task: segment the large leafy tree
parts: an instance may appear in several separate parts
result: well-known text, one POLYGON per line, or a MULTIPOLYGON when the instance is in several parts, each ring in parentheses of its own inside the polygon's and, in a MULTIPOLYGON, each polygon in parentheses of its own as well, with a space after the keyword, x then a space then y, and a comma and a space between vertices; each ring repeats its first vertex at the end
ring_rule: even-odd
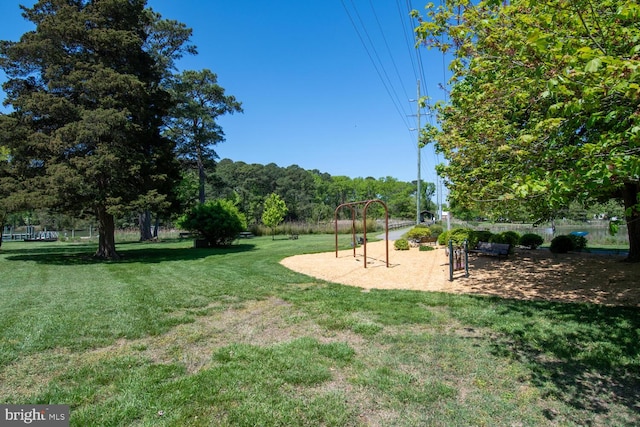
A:
POLYGON ((481 211, 506 214, 525 205, 533 217, 546 220, 573 201, 586 205, 616 198, 624 203, 630 244, 629 261, 640 261, 640 213, 638 195, 640 186, 640 6, 634 1, 542 0, 484 1, 474 5, 464 0, 448 0, 437 6, 431 4, 416 31, 421 42, 452 53, 453 82, 449 102, 438 107, 441 130, 436 143, 449 162, 439 170, 447 178, 452 203, 481 211))
POLYGON ((218 156, 213 147, 224 140, 224 133, 217 121, 218 117, 228 113, 242 112, 241 104, 233 96, 225 95, 225 90, 217 82, 217 75, 206 68, 201 71, 188 70, 174 77, 169 86, 175 101, 175 105, 171 112, 171 119, 168 124, 167 135, 177 142, 177 151, 181 160, 198 171, 199 183, 199 203, 205 203, 205 192, 206 172, 207 168, 212 166, 218 156))
POLYGON ((22 7, 24 17, 35 24, 35 30, 27 32, 17 42, 5 41, 0 42, 0 67, 9 77, 3 87, 8 96, 4 102, 14 110, 0 122, 3 139, 0 144, 10 148, 12 168, 20 177, 23 207, 30 205, 56 208, 75 214, 91 212, 99 222, 99 246, 95 256, 117 259, 114 236, 114 215, 127 211, 162 210, 169 205, 168 194, 179 177, 173 142, 160 136, 160 129, 171 105, 171 99, 160 83, 166 74, 167 63, 158 62, 157 52, 148 47, 154 42, 150 37, 159 17, 149 11, 144 0, 41 0, 30 8, 22 7))

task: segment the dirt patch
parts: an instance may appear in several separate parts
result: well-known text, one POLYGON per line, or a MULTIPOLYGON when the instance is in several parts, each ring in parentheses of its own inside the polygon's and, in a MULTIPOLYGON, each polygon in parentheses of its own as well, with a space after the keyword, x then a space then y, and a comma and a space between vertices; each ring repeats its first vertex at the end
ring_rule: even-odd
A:
POLYGON ((574 302, 587 302, 610 305, 640 306, 640 263, 621 263, 622 257, 584 253, 553 254, 547 250, 531 250, 519 249, 507 259, 500 260, 493 256, 469 255, 469 277, 464 277, 464 271, 455 271, 453 281, 449 281, 449 260, 443 247, 430 251, 419 251, 417 247, 406 251, 396 251, 390 241, 388 247, 388 268, 384 241, 367 243, 367 268, 364 268, 364 247, 359 247, 354 255, 353 250, 326 253, 299 255, 284 259, 280 262, 289 269, 323 280, 369 289, 398 289, 488 295, 517 299, 574 302))

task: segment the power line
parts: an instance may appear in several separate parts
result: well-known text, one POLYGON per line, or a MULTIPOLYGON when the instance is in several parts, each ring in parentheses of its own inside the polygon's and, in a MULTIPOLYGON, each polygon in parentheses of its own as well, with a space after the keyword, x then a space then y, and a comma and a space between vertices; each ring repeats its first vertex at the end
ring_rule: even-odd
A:
POLYGON ((381 61, 374 44, 356 7, 352 0, 351 4, 357 17, 364 33, 371 46, 371 50, 368 46, 362 34, 351 13, 343 0, 340 1, 357 35, 378 76, 402 121, 407 129, 411 128, 406 119, 408 114, 404 113, 401 107, 402 103, 398 99, 397 93, 385 69, 382 61, 381 61), (374 56, 376 57, 378 62, 374 61, 374 56))

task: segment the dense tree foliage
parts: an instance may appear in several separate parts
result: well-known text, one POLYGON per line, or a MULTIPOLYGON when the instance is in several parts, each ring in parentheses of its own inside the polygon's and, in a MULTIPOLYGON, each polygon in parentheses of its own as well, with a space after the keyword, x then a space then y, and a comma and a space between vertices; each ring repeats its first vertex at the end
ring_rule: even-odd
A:
POLYGON ((5 101, 14 111, 0 117, 0 145, 9 149, 11 170, 0 178, 4 184, 12 181, 13 208, 48 207, 79 215, 91 212, 99 222, 99 246, 96 256, 115 258, 114 215, 129 211, 164 210, 171 206, 172 192, 179 175, 173 143, 159 134, 172 99, 161 85, 172 60, 158 61, 162 46, 174 56, 185 40, 179 37, 170 41, 171 28, 178 28, 173 21, 160 22, 159 16, 146 9, 144 0, 109 0, 87 1, 40 0, 31 8, 23 8, 23 16, 35 25, 35 30, 27 32, 17 42, 5 41, 0 42, 0 67, 9 78, 3 87, 8 96, 5 101))
POLYGON ((218 157, 213 147, 224 140, 224 134, 222 128, 216 121, 219 116, 229 113, 242 112, 241 104, 233 96, 225 95, 225 90, 217 82, 217 75, 206 68, 201 71, 188 70, 170 79, 169 88, 174 100, 175 104, 171 111, 165 134, 177 143, 177 152, 179 157, 187 167, 195 168, 198 172, 199 192, 199 203, 205 203, 205 191, 206 171, 208 166, 212 166, 218 157))
POLYGON ((421 41, 453 54, 453 81, 449 102, 439 106, 439 117, 442 129, 436 143, 449 162, 439 170, 448 180, 450 199, 458 206, 502 216, 525 210, 534 218, 545 219, 554 217, 573 200, 586 207, 596 202, 616 199, 624 203, 630 243, 629 260, 640 261, 640 213, 638 196, 640 187, 640 7, 635 1, 545 0, 482 1, 474 5, 466 0, 448 0, 437 6, 430 4, 417 32, 421 41))
MULTIPOLYGON (((260 223, 265 201, 270 194, 274 193, 281 197, 288 209, 285 221, 310 221, 319 222, 332 220, 336 207, 342 203, 373 199, 381 199, 388 205, 390 217, 399 218, 415 218, 416 203, 415 199, 416 187, 415 183, 402 182, 390 177, 375 179, 371 177, 363 178, 352 178, 344 176, 334 176, 315 170, 306 170, 296 165, 281 168, 275 164, 250 164, 223 159, 216 165, 215 172, 211 174, 211 198, 226 198, 235 201, 250 223, 260 223)), ((423 183, 422 188, 426 190, 422 198, 423 208, 435 211, 435 206, 431 200, 435 187, 433 183, 423 183)), ((372 206, 369 215, 383 215, 383 209, 377 210, 372 206)))

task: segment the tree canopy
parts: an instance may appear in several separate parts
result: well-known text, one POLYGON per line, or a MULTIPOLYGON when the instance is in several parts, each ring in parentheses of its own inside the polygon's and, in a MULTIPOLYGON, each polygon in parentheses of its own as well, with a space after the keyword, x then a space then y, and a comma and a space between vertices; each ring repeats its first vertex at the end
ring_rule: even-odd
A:
POLYGON ((211 166, 218 157, 213 147, 217 144, 224 141, 224 133, 221 127, 217 122, 217 118, 225 114, 237 112, 242 112, 241 104, 233 96, 225 95, 225 90, 217 82, 217 75, 207 69, 200 71, 189 70, 171 78, 168 86, 175 102, 167 126, 166 135, 177 143, 177 152, 180 159, 189 167, 193 167, 198 170, 199 184, 199 203, 205 203, 205 186, 207 166, 211 166))
POLYGON ((264 208, 262 216, 262 221, 265 226, 272 229, 272 239, 275 239, 275 235, 276 227, 283 221, 288 210, 284 201, 276 193, 271 193, 264 202, 264 208))
POLYGON ((9 149, 11 170, 0 178, 4 183, 19 177, 20 186, 12 185, 15 208, 47 207, 77 214, 93 213, 99 222, 99 246, 96 256, 115 258, 114 215, 128 210, 165 209, 170 205, 174 184, 180 178, 173 142, 161 136, 160 131, 171 104, 171 98, 161 85, 173 58, 178 56, 191 31, 171 21, 165 21, 145 7, 146 0, 113 0, 83 1, 41 0, 30 8, 22 7, 24 17, 36 25, 35 30, 23 34, 18 42, 0 41, 0 67, 9 78, 3 87, 7 95, 5 102, 14 112, 0 117, 0 145, 9 149), (170 28, 181 29, 172 39, 170 28), (164 55, 165 61, 157 60, 164 55))
POLYGON ((420 41, 454 55, 450 66, 453 76, 449 101, 437 106, 441 131, 436 138, 437 146, 449 162, 438 170, 447 179, 451 203, 471 209, 507 214, 525 206, 533 218, 548 219, 574 201, 586 206, 595 202, 615 199, 624 204, 630 244, 629 260, 640 261, 640 213, 638 195, 640 188, 640 26, 640 6, 634 1, 546 0, 481 1, 476 6, 465 0, 449 0, 438 6, 430 4, 416 31, 420 41))
MULTIPOLYGON (((290 221, 328 221, 332 219, 337 206, 343 203, 371 199, 381 199, 388 205, 390 215, 396 218, 415 218, 416 203, 415 199, 416 183, 400 181, 392 177, 384 178, 335 176, 315 170, 306 170, 297 165, 282 167, 272 163, 266 165, 235 162, 229 159, 223 159, 216 165, 215 170, 211 175, 211 197, 236 200, 240 209, 247 217, 248 223, 260 223, 265 200, 270 194, 275 193, 284 201, 288 209, 285 220, 290 221)), ((421 197, 422 209, 436 210, 432 198, 435 188, 435 184, 422 182, 422 187, 425 191, 421 197)), ((373 206, 370 214, 375 215, 377 210, 373 206)))

